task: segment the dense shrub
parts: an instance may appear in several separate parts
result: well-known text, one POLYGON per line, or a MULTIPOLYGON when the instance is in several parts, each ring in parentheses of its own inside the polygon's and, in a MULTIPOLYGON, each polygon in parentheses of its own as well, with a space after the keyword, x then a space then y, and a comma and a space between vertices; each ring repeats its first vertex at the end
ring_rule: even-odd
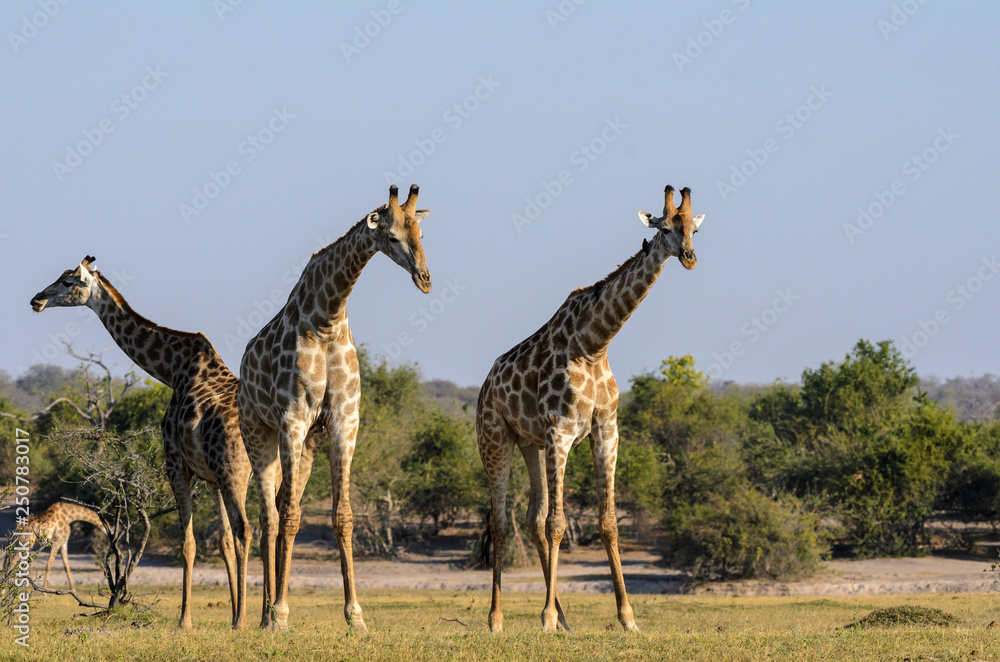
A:
POLYGON ((782 503, 766 497, 751 488, 734 492, 729 498, 710 494, 704 502, 677 508, 666 517, 664 527, 667 534, 664 552, 669 562, 700 580, 755 579, 790 579, 805 576, 813 572, 826 548, 817 535, 817 522, 815 516, 803 511, 800 505, 792 499, 782 503))

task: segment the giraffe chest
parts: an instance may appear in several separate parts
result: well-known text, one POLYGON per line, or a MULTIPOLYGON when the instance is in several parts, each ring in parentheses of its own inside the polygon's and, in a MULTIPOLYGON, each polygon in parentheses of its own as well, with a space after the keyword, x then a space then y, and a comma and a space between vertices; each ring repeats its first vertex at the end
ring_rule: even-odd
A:
POLYGON ((529 365, 519 368, 515 364, 509 370, 500 370, 495 391, 499 396, 499 406, 508 422, 520 437, 539 445, 544 444, 549 429, 558 429, 561 435, 571 437, 578 442, 589 434, 594 420, 595 412, 601 405, 605 391, 592 366, 583 362, 554 359, 542 362, 536 366, 529 365))

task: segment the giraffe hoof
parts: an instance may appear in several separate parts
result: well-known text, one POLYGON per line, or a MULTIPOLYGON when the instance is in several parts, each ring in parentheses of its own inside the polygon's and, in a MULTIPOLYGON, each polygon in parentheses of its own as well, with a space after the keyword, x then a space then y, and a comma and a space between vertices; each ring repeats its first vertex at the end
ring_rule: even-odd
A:
POLYGON ((543 610, 542 615, 542 627, 544 632, 554 632, 558 631, 559 622, 557 612, 554 610, 543 610))

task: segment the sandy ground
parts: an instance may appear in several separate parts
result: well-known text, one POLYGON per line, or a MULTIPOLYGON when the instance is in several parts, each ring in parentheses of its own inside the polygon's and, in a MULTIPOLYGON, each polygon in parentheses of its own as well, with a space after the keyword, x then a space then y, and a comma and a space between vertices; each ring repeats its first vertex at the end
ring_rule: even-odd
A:
MULTIPOLYGON (((840 560, 824 563, 820 572, 806 580, 794 582, 741 581, 694 585, 686 584, 679 573, 657 565, 657 555, 642 551, 625 551, 622 557, 628 591, 637 594, 665 594, 831 596, 928 593, 990 592, 997 589, 987 561, 937 557, 871 560, 840 560)), ((406 554, 395 560, 356 560, 355 569, 359 589, 374 588, 430 589, 456 591, 489 590, 491 574, 488 570, 470 570, 462 567, 466 556, 461 550, 424 555, 406 554)), ((604 548, 587 548, 560 555, 559 586, 561 592, 610 593, 612 589, 604 548)), ((293 565, 291 587, 342 588, 339 562, 297 559, 293 565)), ((182 568, 155 560, 144 560, 135 572, 133 583, 137 585, 160 586, 181 585, 182 568)), ((539 566, 504 572, 504 591, 545 592, 539 566)), ((70 565, 77 584, 97 584, 102 577, 91 555, 72 554, 70 565)), ((221 563, 196 565, 193 582, 205 585, 227 585, 226 571, 221 563)), ((262 585, 262 568, 259 558, 252 558, 248 578, 250 586, 262 585)), ((54 585, 60 585, 66 580, 58 557, 54 564, 51 578, 54 585)))
MULTIPOLYGON (((659 556, 651 551, 622 548, 622 559, 627 588, 630 593, 653 594, 820 596, 988 592, 1000 589, 995 582, 1000 573, 990 572, 989 557, 934 556, 917 558, 829 561, 809 579, 791 582, 748 581, 695 584, 687 583, 681 573, 659 565, 659 556)), ((489 591, 491 584, 491 570, 467 569, 468 548, 478 523, 466 523, 464 528, 449 529, 417 553, 403 553, 391 560, 361 558, 354 561, 358 589, 385 588, 489 591)), ((291 583, 292 588, 342 588, 340 565, 326 514, 305 516, 296 541, 291 583)), ((613 593, 606 553, 599 545, 561 553, 558 571, 560 592, 613 593)), ((147 586, 179 586, 182 582, 182 568, 148 553, 134 573, 133 584, 147 586)), ((503 587, 505 591, 545 592, 540 566, 505 570, 503 587)), ((70 554, 71 568, 76 584, 91 585, 104 581, 92 554, 70 554)), ((219 558, 196 565, 193 582, 204 585, 228 585, 226 569, 219 558)), ((247 580, 250 586, 262 586, 262 567, 259 557, 251 557, 247 580)), ((58 555, 53 564, 51 580, 53 587, 64 586, 65 575, 58 555)), ((10 513, 0 508, 0 530, 9 530, 14 524, 10 513)), ((70 549, 86 549, 78 537, 71 540, 70 549)), ((43 569, 48 556, 46 549, 35 566, 43 569)))

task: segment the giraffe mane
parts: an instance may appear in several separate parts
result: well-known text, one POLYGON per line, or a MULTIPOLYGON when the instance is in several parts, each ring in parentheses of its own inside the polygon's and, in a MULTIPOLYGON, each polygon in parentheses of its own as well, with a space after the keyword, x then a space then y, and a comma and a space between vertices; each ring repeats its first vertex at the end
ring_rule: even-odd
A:
POLYGON ((91 273, 96 276, 102 285, 107 291, 116 304, 120 306, 124 311, 144 325, 154 330, 179 337, 190 338, 198 338, 203 340, 211 346, 211 343, 203 333, 199 332, 192 332, 180 331, 159 325, 145 317, 134 311, 117 289, 100 272, 95 270, 91 273))
POLYGON ((590 292, 598 296, 605 286, 638 260, 648 254, 645 245, 644 248, 629 258, 608 275, 591 285, 578 288, 569 294, 567 300, 577 295, 590 292))
MULTIPOLYGON (((368 214, 367 214, 353 225, 339 237, 322 248, 313 253, 302 272, 304 274, 309 267, 319 258, 332 250, 332 247, 354 231, 362 223, 366 223, 366 221, 368 214)), ((381 210, 387 205, 383 205, 376 210, 381 210)))

